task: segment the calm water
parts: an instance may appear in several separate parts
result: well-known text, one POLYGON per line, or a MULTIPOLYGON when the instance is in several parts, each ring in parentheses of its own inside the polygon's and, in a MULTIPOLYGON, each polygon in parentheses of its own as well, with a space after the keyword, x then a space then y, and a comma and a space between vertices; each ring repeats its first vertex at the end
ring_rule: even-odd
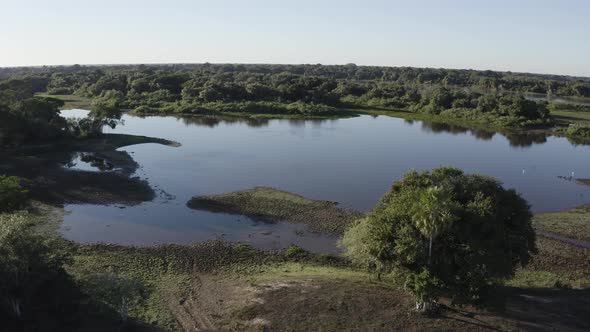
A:
POLYGON ((62 229, 67 238, 84 242, 106 242, 132 244, 187 243, 219 238, 235 241, 249 241, 255 246, 276 248, 297 244, 312 250, 333 250, 336 239, 307 233, 302 225, 257 223, 245 217, 189 210, 185 205, 192 196, 227 192, 259 186, 270 186, 298 193, 312 198, 338 201, 344 206, 362 210, 369 210, 395 179, 411 169, 428 169, 442 165, 459 167, 467 172, 477 172, 497 177, 508 187, 515 188, 531 203, 534 211, 556 210, 590 202, 590 188, 557 176, 590 178, 590 146, 573 146, 564 138, 537 136, 516 136, 508 138, 500 134, 384 117, 363 116, 355 118, 331 120, 297 120, 225 121, 212 118, 136 117, 125 115, 125 124, 110 132, 160 137, 180 142, 182 147, 170 147, 154 144, 135 145, 125 148, 141 166, 136 175, 148 180, 159 196, 153 201, 130 207, 112 206, 70 205, 62 229))

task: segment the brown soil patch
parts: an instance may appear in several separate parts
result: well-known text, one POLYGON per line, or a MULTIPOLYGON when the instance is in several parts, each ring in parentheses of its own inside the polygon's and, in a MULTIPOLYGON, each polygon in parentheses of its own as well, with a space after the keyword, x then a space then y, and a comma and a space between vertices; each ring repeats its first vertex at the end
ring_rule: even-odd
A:
POLYGON ((503 310, 483 310, 470 307, 454 308, 443 304, 438 315, 430 317, 414 311, 414 299, 405 292, 366 281, 319 277, 295 277, 252 283, 239 279, 224 279, 217 276, 209 275, 199 277, 191 298, 178 301, 169 307, 186 331, 395 331, 400 330, 423 331, 495 331, 534 330, 545 331, 560 330, 583 331, 590 328, 590 319, 586 313, 590 300, 588 291, 539 289, 505 289, 499 293, 505 293, 503 310))

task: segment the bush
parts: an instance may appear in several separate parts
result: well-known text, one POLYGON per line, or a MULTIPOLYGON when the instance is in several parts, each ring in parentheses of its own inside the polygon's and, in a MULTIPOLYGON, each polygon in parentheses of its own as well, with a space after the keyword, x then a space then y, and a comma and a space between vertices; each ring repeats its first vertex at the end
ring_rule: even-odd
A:
POLYGON ((383 271, 383 267, 379 260, 378 260, 370 253, 368 242, 370 239, 369 227, 367 226, 368 220, 366 217, 357 221, 349 227, 340 241, 339 241, 338 246, 344 250, 343 255, 347 258, 351 260, 354 264, 366 269, 376 272, 380 275, 383 271))
MULTIPOLYGON (((447 294, 457 301, 471 301, 479 299, 487 287, 511 277, 517 267, 526 265, 535 251, 535 234, 531 224, 532 215, 526 202, 513 190, 505 190, 497 180, 479 175, 468 175, 456 168, 438 168, 428 172, 411 171, 399 181, 394 183, 390 191, 384 195, 365 221, 358 223, 347 231, 342 241, 348 256, 360 262, 376 262, 375 267, 407 271, 409 276, 408 283, 418 286, 412 288, 418 302, 435 299, 441 294, 447 294)), ((419 307, 428 307, 423 302, 419 307)))
POLYGON ((23 189, 20 184, 19 178, 15 177, 0 176, 0 213, 11 212, 18 209, 23 208, 27 200, 27 190, 23 189))
POLYGON ((80 300, 80 294, 69 275, 65 271, 63 267, 70 259, 68 252, 61 244, 60 239, 45 237, 33 231, 33 226, 26 214, 0 214, 0 299, 0 321, 2 321, 2 328, 8 331, 73 330, 72 325, 76 324, 76 307, 80 300))
POLYGON ((569 126, 563 131, 565 135, 575 137, 581 138, 590 139, 590 125, 578 124, 572 124, 569 126))

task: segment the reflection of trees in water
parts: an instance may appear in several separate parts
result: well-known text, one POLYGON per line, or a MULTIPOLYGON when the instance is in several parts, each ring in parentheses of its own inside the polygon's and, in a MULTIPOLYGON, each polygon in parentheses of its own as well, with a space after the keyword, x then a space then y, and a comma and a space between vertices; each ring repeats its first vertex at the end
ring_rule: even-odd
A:
MULTIPOLYGON (((422 129, 427 132, 438 133, 442 133, 461 134, 468 133, 479 140, 491 140, 497 132, 481 129, 470 129, 462 126, 444 123, 423 121, 422 124, 422 129)), ((510 146, 517 147, 528 147, 534 144, 542 144, 547 142, 547 134, 543 133, 529 133, 502 133, 510 143, 510 146)), ((414 123, 407 120, 406 123, 414 123)))
MULTIPOLYGON (((192 116, 188 117, 179 117, 186 126, 201 126, 213 128, 221 124, 245 124, 250 127, 257 128, 268 126, 271 119, 265 118, 241 117, 213 116, 192 116)), ((279 121, 285 121, 294 127, 303 127, 309 124, 317 128, 327 121, 334 121, 336 120, 324 119, 309 119, 295 118, 293 119, 276 119, 279 121)))
MULTIPOLYGON (((245 124, 250 127, 257 128, 269 126, 271 119, 265 118, 214 116, 192 116, 180 118, 186 126, 201 126, 213 128, 221 124, 245 124)), ((454 135, 461 134, 470 134, 478 140, 490 140, 495 136, 497 132, 483 129, 472 129, 458 125, 439 122, 419 121, 423 131, 434 133, 450 133, 454 135)), ((547 140, 547 135, 543 133, 503 133, 512 147, 528 147, 534 144, 544 144, 547 140)), ((286 122, 293 127, 302 128, 309 124, 316 128, 320 127, 327 122, 334 122, 338 119, 312 119, 294 118, 292 119, 277 119, 277 121, 286 122)), ((405 123, 411 125, 418 121, 405 119, 405 123)))
POLYGON ((484 141, 490 140, 494 137, 496 133, 492 131, 485 130, 479 129, 472 129, 471 132, 473 136, 477 139, 482 140, 486 140, 484 141))
POLYGON ((535 144, 542 144, 546 143, 547 139, 547 135, 543 133, 517 133, 519 134, 512 133, 508 133, 504 135, 509 141, 511 146, 516 147, 529 147, 535 144))
POLYGON ((250 127, 261 127, 268 126, 269 121, 268 119, 252 118, 221 117, 217 116, 192 116, 190 117, 181 117, 184 124, 188 126, 202 126, 206 127, 213 128, 221 124, 245 124, 250 127))
POLYGON ((445 133, 458 134, 465 133, 469 131, 469 129, 464 127, 445 123, 437 122, 433 122, 423 121, 422 124, 422 129, 427 132, 440 133, 445 133))
POLYGON ((322 127, 322 125, 328 121, 336 121, 338 120, 317 119, 310 119, 295 118, 291 119, 285 119, 289 124, 290 125, 294 127, 304 127, 309 124, 314 128, 318 128, 322 127))

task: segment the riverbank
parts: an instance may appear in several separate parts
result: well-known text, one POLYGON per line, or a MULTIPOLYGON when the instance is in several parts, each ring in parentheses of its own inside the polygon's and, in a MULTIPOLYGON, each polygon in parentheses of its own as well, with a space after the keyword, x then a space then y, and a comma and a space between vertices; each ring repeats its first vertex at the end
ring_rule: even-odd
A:
POLYGON ((590 204, 568 209, 563 211, 542 213, 534 216, 534 225, 537 232, 543 232, 579 240, 590 241, 590 204))
MULTIPOLYGON (((80 310, 80 331, 116 330, 122 327, 118 313, 122 298, 126 298, 129 318, 123 328, 139 331, 221 330, 236 331, 377 330, 402 329, 433 330, 515 330, 526 329, 549 330, 583 330, 590 327, 590 321, 584 311, 589 304, 590 272, 589 260, 590 250, 541 237, 537 241, 539 251, 527 267, 518 271, 515 277, 496 291, 493 300, 481 308, 452 306, 445 298, 439 315, 433 317, 425 316, 414 311, 414 300, 403 288, 404 274, 399 272, 385 276, 381 281, 336 256, 308 253, 296 247, 279 250, 258 250, 247 245, 216 241, 185 245, 167 245, 152 247, 121 246, 104 244, 82 245, 61 240, 73 257, 66 268, 85 299, 80 310)), ((43 206, 36 208, 35 223, 44 234, 53 234, 59 222, 59 211, 43 206)))
POLYGON ((17 149, 6 149, 0 152, 0 174, 4 174, 19 177, 23 180, 23 185, 29 190, 32 199, 45 203, 59 206, 70 203, 85 204, 108 204, 119 203, 132 205, 152 200, 155 194, 148 182, 133 175, 139 166, 127 152, 116 150, 122 147, 138 144, 154 143, 173 147, 179 144, 175 142, 151 137, 116 134, 105 134, 95 138, 63 140, 45 144, 22 146, 17 149), (92 157, 94 161, 101 161, 108 164, 114 171, 102 171, 98 169, 91 171, 75 169, 76 163, 81 153, 92 157))
MULTIPOLYGON (((507 136, 524 135, 553 135, 567 137, 573 144, 590 144, 590 137, 586 128, 590 125, 590 113, 582 110, 562 108, 550 108, 550 114, 554 119, 554 125, 550 126, 516 127, 496 124, 487 117, 475 117, 469 114, 453 116, 451 110, 437 114, 411 111, 407 109, 401 109, 381 107, 358 106, 352 105, 307 111, 303 104, 296 107, 278 103, 263 103, 258 107, 256 102, 244 103, 233 102, 235 103, 214 103, 210 106, 200 106, 195 109, 183 109, 172 105, 156 108, 143 107, 133 110, 126 110, 132 114, 143 116, 166 116, 170 115, 181 116, 215 116, 236 117, 256 119, 331 119, 353 117, 364 114, 371 115, 380 115, 406 119, 432 122, 465 127, 471 129, 499 132, 507 136), (277 111, 277 106, 282 111, 277 111)), ((72 95, 59 95, 37 94, 42 97, 49 97, 62 100, 66 103, 61 109, 73 109, 78 108, 89 109, 93 99, 72 95)))

